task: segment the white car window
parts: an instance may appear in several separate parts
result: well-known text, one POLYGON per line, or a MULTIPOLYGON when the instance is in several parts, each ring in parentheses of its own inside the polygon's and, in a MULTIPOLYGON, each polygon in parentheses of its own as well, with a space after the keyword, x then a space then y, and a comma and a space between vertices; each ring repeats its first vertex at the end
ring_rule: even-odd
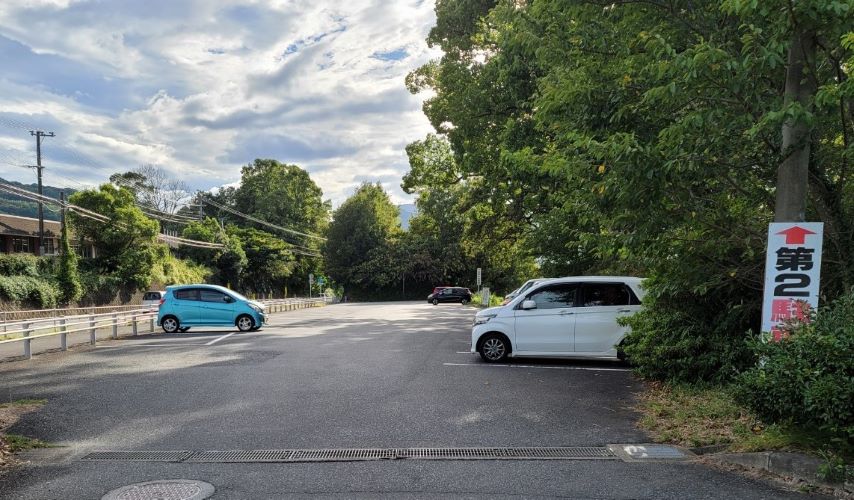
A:
POLYGON ((631 297, 627 288, 623 283, 594 283, 585 285, 585 294, 584 307, 609 306, 616 306, 629 305, 631 297))
POLYGON ((574 307, 576 296, 579 286, 575 283, 566 283, 547 286, 534 292, 527 297, 527 300, 533 300, 537 305, 537 309, 549 309, 574 307))

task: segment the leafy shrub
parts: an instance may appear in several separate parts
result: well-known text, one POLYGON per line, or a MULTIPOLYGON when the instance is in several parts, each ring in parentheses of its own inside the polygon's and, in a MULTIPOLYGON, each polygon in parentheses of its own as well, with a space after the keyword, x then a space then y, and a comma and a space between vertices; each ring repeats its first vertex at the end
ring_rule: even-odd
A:
POLYGON ((29 276, 0 276, 0 298, 10 301, 42 308, 51 308, 56 306, 60 294, 54 284, 49 281, 40 278, 29 276))
POLYGON ((644 309, 623 321, 632 328, 624 341, 623 349, 638 374, 649 379, 693 383, 704 382, 727 383, 751 362, 748 340, 752 335, 748 330, 757 314, 758 300, 746 305, 728 302, 727 298, 739 296, 722 293, 703 293, 682 291, 668 285, 665 280, 648 279, 643 283, 648 292, 644 300, 644 309))
POLYGON ((854 439, 854 321, 854 288, 851 291, 820 311, 810 323, 793 325, 787 328, 788 337, 781 342, 769 343, 756 342, 752 345, 758 364, 740 375, 735 386, 735 397, 767 421, 812 427, 824 432, 850 447, 854 439))
POLYGON ((161 285, 189 284, 196 283, 206 283, 213 272, 208 267, 186 260, 178 259, 167 253, 155 267, 153 271, 153 283, 161 285))
POLYGON ((80 304, 87 305, 97 305, 109 303, 115 299, 121 288, 121 282, 119 278, 108 274, 103 274, 98 268, 93 259, 83 259, 79 261, 79 277, 83 293, 79 301, 80 304))
POLYGON ((40 274, 40 268, 39 261, 48 259, 41 259, 35 255, 18 253, 12 254, 0 254, 0 276, 25 276, 38 277, 40 274))
POLYGON ((471 304, 477 306, 490 307, 499 306, 503 300, 502 296, 495 294, 490 294, 489 301, 489 305, 484 305, 482 299, 482 294, 475 292, 472 295, 472 299, 471 304))

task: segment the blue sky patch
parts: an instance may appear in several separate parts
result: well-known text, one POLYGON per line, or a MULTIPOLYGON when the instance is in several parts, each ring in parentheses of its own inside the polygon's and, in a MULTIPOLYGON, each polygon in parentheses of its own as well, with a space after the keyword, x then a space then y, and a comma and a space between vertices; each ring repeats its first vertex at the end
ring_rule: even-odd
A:
POLYGON ((400 47, 400 48, 384 52, 380 51, 374 52, 371 56, 372 58, 384 61, 398 61, 403 59, 407 57, 408 53, 405 47, 400 47))

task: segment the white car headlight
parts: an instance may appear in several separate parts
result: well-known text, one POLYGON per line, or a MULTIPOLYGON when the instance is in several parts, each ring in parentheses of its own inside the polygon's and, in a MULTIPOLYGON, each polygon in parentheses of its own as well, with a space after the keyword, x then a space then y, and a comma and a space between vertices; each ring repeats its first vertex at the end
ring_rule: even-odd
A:
POLYGON ((264 311, 264 307, 251 303, 248 305, 254 310, 259 313, 263 313, 264 311))
POLYGON ((478 325, 487 323, 491 319, 495 317, 495 315, 484 315, 482 316, 477 316, 475 317, 473 325, 478 325))

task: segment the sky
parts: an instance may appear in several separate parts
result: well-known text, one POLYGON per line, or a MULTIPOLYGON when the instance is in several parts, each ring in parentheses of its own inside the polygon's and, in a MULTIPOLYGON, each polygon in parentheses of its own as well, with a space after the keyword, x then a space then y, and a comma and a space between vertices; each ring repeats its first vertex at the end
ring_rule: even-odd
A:
POLYGON ((106 182, 111 173, 129 171, 145 163, 159 166, 198 191, 239 182, 240 168, 256 158, 270 158, 304 167, 336 207, 363 182, 380 182, 398 204, 412 201, 398 186, 408 167, 404 146, 432 131, 420 108, 425 95, 411 96, 404 86, 405 74, 440 54, 426 45, 425 38, 435 19, 432 0, 302 0, 1 0, 0 13, 0 177, 27 183, 36 181, 35 170, 21 166, 35 164, 35 140, 28 131, 38 129, 57 134, 42 143, 45 184, 78 188, 106 182))

